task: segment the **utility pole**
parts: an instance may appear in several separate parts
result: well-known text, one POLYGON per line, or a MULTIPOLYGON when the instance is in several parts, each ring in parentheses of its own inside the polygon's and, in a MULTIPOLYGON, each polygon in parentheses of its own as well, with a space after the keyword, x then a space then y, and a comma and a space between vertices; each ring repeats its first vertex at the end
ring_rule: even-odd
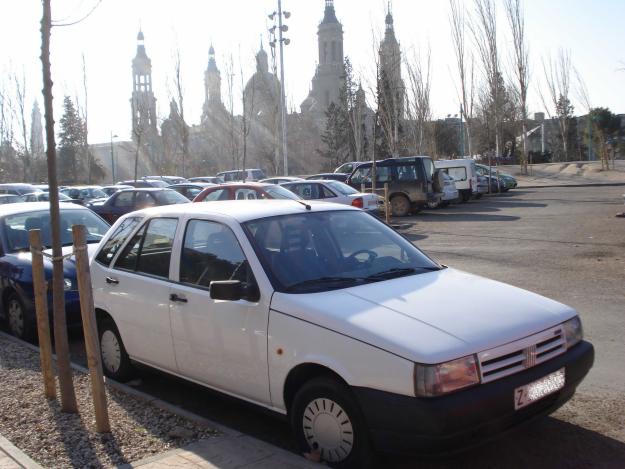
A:
POLYGON ((464 158, 465 154, 465 150, 464 131, 463 110, 463 106, 461 103, 460 108, 460 131, 461 153, 461 157, 464 158))
MULTIPOLYGON (((284 175, 288 177, 288 157, 287 140, 286 117, 285 88, 284 65, 284 45, 289 43, 291 40, 283 38, 283 32, 288 30, 288 26, 283 25, 282 17, 283 13, 281 4, 283 0, 278 0, 278 20, 279 38, 280 58, 281 102, 282 139, 283 157, 284 175)), ((284 12, 286 18, 290 17, 290 13, 284 12)))
POLYGON ((111 168, 112 182, 113 186, 115 183, 115 166, 114 153, 113 138, 117 138, 117 135, 113 135, 112 131, 111 133, 110 142, 111 166, 111 168))

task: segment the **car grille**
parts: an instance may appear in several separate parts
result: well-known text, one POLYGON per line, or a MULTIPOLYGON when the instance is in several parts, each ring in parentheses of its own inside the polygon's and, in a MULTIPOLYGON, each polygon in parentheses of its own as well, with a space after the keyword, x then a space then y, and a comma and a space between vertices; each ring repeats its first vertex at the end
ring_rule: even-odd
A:
POLYGON ((511 343, 478 353, 481 379, 482 383, 490 382, 545 362, 565 352, 567 347, 562 326, 558 326, 511 343))

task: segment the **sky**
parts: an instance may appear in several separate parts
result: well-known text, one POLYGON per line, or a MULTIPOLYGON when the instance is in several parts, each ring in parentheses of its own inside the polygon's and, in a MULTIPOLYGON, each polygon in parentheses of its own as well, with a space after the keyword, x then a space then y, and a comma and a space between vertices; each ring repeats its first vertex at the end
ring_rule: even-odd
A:
MULTIPOLYGON (((144 31, 147 54, 152 60, 152 74, 159 116, 167 117, 172 91, 174 51, 180 50, 185 101, 185 113, 189 124, 199 124, 204 98, 204 73, 208 60, 208 49, 213 43, 222 77, 222 98, 226 100, 226 63, 232 61, 234 70, 235 112, 240 112, 241 72, 246 81, 255 69, 254 56, 262 39, 267 49, 267 28, 272 25, 266 15, 277 9, 277 0, 52 0, 53 20, 66 23, 81 19, 95 7, 91 15, 76 25, 53 28, 51 57, 55 102, 55 121, 59 121, 63 96, 69 95, 84 103, 82 57, 84 53, 88 88, 89 133, 91 143, 108 141, 112 134, 127 140, 130 136, 130 98, 132 83, 131 62, 136 52, 136 38, 139 27, 144 31)), ((588 88, 592 105, 608 107, 614 112, 625 113, 625 72, 618 69, 625 67, 625 31, 622 20, 625 16, 625 0, 524 0, 532 73, 529 113, 545 111, 537 90, 543 75, 542 60, 562 48, 570 51, 572 61, 588 88)), ((432 85, 431 98, 433 115, 438 118, 459 113, 455 61, 449 26, 449 3, 444 0, 395 0, 391 2, 396 34, 406 58, 425 53, 429 44, 432 57, 432 85)), ((0 34, 0 89, 10 87, 11 73, 25 74, 27 83, 26 97, 28 110, 36 98, 41 106, 40 24, 42 9, 40 0, 0 0, 0 16, 4 19, 0 34)), ((283 9, 291 12, 286 35, 292 42, 285 49, 285 83, 288 107, 297 110, 308 93, 317 62, 317 27, 323 16, 324 0, 283 0, 283 9)), ((383 34, 387 2, 383 0, 334 0, 336 15, 343 25, 345 54, 349 56, 365 89, 373 88, 375 44, 383 34)), ((510 38, 501 0, 497 2, 499 17, 499 45, 503 66, 509 65, 510 38)), ((577 113, 586 113, 573 90, 571 94, 577 113)), ((466 7, 471 10, 473 1, 465 0, 466 7)))

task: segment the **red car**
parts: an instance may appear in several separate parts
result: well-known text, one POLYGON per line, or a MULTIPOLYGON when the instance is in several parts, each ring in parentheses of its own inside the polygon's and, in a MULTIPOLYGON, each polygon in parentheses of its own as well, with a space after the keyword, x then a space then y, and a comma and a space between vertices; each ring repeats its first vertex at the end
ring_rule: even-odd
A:
POLYGON ((222 184, 206 188, 193 199, 193 202, 203 202, 225 200, 241 200, 274 199, 289 199, 298 200, 301 198, 287 189, 278 185, 273 184, 255 183, 239 183, 235 184, 222 184))

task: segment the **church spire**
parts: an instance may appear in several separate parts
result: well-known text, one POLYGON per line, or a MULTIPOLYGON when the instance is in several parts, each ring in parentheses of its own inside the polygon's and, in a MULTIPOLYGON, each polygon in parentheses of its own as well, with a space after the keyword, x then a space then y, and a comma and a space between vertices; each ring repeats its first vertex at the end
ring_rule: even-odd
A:
POLYGON ((322 21, 322 24, 334 23, 338 23, 338 19, 337 19, 334 7, 334 1, 332 0, 325 0, 325 6, 324 17, 322 21))

